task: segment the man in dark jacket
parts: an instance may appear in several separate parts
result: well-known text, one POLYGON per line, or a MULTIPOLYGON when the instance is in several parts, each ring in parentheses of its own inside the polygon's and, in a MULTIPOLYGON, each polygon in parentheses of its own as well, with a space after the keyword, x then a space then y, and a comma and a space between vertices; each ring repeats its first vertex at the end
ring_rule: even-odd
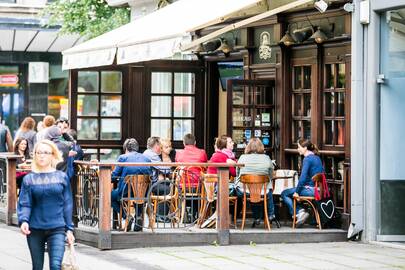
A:
POLYGON ((62 155, 63 161, 57 164, 57 165, 56 169, 64 172, 67 173, 69 152, 70 152, 72 144, 68 142, 62 141, 61 138, 62 133, 60 128, 56 126, 53 126, 49 128, 48 129, 44 139, 48 139, 55 143, 62 155))

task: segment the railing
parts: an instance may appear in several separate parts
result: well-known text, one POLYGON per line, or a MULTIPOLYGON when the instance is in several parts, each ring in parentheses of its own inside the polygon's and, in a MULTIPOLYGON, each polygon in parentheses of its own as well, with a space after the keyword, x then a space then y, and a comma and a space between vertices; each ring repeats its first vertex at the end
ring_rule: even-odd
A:
POLYGON ((3 215, 2 217, 7 225, 11 225, 13 216, 16 212, 17 195, 16 178, 16 159, 21 156, 11 153, 0 153, 0 210, 3 215))
MULTIPOLYGON (((229 244, 229 178, 229 167, 240 167, 244 164, 212 163, 123 163, 93 162, 75 161, 78 166, 76 203, 77 209, 78 226, 89 226, 98 229, 98 247, 101 249, 111 249, 111 233, 113 229, 113 224, 111 204, 111 193, 112 189, 111 178, 111 174, 113 166, 133 166, 144 167, 164 166, 176 168, 184 167, 188 168, 193 167, 198 167, 202 168, 211 167, 218 167, 217 204, 217 216, 216 227, 218 236, 219 244, 224 245, 229 244)), ((131 199, 138 200, 143 200, 147 205, 147 210, 149 217, 149 223, 147 227, 152 229, 159 228, 159 219, 157 222, 154 214, 152 201, 157 198, 152 196, 152 190, 154 185, 166 183, 174 190, 171 195, 175 196, 179 207, 171 210, 164 217, 170 218, 170 228, 175 228, 184 227, 192 225, 201 225, 202 220, 197 220, 187 223, 184 219, 187 215, 187 201, 191 201, 191 206, 195 202, 199 205, 203 202, 204 198, 198 194, 187 199, 184 190, 184 185, 186 180, 178 180, 184 169, 181 169, 176 172, 172 173, 170 177, 153 184, 146 195, 131 199)))

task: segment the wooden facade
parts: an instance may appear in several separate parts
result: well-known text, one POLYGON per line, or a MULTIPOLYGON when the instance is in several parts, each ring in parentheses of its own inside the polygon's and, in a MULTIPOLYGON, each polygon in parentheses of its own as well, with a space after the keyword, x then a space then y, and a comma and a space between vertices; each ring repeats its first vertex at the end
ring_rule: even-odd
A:
MULTIPOLYGON (((72 121, 72 128, 77 129, 79 134, 85 123, 90 123, 96 127, 84 139, 79 137, 79 143, 86 149, 93 149, 95 158, 99 159, 112 148, 119 152, 125 138, 133 137, 139 141, 141 148, 145 149, 147 138, 151 136, 152 122, 161 123, 169 123, 171 131, 167 132, 172 138, 178 136, 173 127, 175 123, 191 123, 192 130, 196 136, 198 146, 206 149, 209 155, 213 152, 212 144, 220 129, 220 94, 218 62, 239 61, 243 63, 243 81, 238 82, 228 81, 226 127, 227 133, 231 136, 236 129, 243 130, 243 125, 237 128, 233 124, 233 109, 256 110, 248 119, 252 122, 249 127, 251 136, 266 134, 268 141, 267 151, 280 167, 299 170, 300 166, 296 141, 298 137, 307 137, 319 147, 329 183, 336 205, 347 218, 350 213, 350 117, 351 15, 342 10, 343 1, 322 14, 313 9, 303 10, 276 16, 253 24, 248 27, 223 36, 235 49, 229 54, 211 52, 199 55, 199 60, 190 61, 178 60, 161 60, 122 66, 114 66, 70 71, 70 114, 72 121), (321 25, 329 39, 320 44, 308 39, 288 47, 278 44, 286 30, 293 31, 321 25), (265 104, 260 103, 233 104, 232 88, 243 83, 249 87, 260 87, 257 93, 262 91, 265 98, 269 98, 265 91, 272 91, 272 102, 265 104), (97 72, 97 86, 91 91, 83 92, 80 87, 80 77, 87 72, 97 72), (104 91, 102 85, 107 83, 109 71, 120 71, 122 90, 104 91), (186 93, 176 93, 175 77, 182 75, 191 76, 193 89, 186 93), (106 115, 103 108, 104 100, 121 100, 119 112, 114 116, 106 115), (169 88, 155 91, 152 84, 152 76, 164 74, 163 78, 170 78, 169 88), (267 45, 261 40, 263 32, 267 32, 270 38, 271 56, 264 59, 259 56, 260 45, 267 45), (191 114, 176 115, 176 100, 191 100, 191 114), (170 107, 165 111, 154 112, 153 98, 157 100, 171 100, 170 107), (93 100, 97 107, 87 113, 82 113, 91 105, 84 104, 86 99, 93 100), (113 129, 108 123, 119 123, 119 131, 113 129), (107 74, 106 80, 103 79, 103 74, 107 74)), ((196 35, 204 35, 215 30, 215 27, 199 30, 196 35)), ((182 140, 173 140, 173 148, 182 148, 182 140)), ((262 97, 258 93, 252 101, 262 97)))

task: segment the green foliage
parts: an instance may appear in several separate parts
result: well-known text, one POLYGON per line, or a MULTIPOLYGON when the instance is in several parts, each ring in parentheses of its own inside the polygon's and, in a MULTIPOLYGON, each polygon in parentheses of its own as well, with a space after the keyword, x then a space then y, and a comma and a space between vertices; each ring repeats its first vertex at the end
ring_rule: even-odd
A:
POLYGON ((105 0, 56 0, 56 1, 48 5, 41 14, 42 17, 49 18, 47 25, 51 26, 56 25, 62 25, 60 32, 60 34, 78 34, 88 39, 92 38, 114 29, 130 21, 130 9, 126 7, 110 7, 105 0))

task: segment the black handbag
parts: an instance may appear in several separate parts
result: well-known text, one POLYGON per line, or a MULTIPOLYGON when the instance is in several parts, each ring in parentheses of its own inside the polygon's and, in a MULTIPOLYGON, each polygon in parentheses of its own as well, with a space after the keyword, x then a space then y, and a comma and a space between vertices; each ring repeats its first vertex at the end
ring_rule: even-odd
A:
POLYGON ((319 194, 317 187, 315 190, 315 201, 314 203, 317 210, 319 214, 321 225, 323 226, 333 220, 336 214, 336 211, 334 203, 331 196, 330 195, 325 175, 323 173, 322 180, 321 194, 319 194))

